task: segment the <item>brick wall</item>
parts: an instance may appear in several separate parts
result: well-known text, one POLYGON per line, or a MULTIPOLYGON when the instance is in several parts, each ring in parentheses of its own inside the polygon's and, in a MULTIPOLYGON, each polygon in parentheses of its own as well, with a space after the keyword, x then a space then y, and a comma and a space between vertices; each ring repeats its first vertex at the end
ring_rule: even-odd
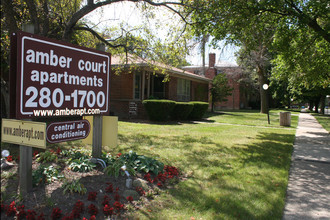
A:
POLYGON ((192 81, 191 88, 191 100, 194 101, 201 101, 208 102, 208 98, 209 92, 208 93, 209 84, 201 83, 196 82, 192 81))
POLYGON ((116 74, 111 73, 110 78, 110 99, 132 99, 133 97, 133 74, 131 73, 129 74, 124 72, 119 75, 114 75, 116 74))

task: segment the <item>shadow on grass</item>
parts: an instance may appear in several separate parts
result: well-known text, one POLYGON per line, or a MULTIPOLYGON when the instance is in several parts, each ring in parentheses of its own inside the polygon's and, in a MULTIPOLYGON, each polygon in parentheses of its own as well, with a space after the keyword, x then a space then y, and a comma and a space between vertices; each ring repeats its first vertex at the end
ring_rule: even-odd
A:
MULTIPOLYGON (((240 145, 230 148, 222 146, 211 139, 207 137, 197 138, 189 136, 162 137, 163 141, 167 143, 176 142, 176 146, 181 150, 182 155, 178 164, 187 171, 190 167, 194 167, 198 172, 202 172, 204 175, 195 174, 186 181, 180 183, 178 187, 169 191, 169 195, 175 200, 166 207, 166 201, 163 201, 165 205, 162 209, 153 207, 155 213, 141 213, 145 217, 153 219, 157 219, 157 212, 161 212, 164 209, 172 209, 176 210, 181 207, 186 210, 188 206, 192 208, 190 214, 197 213, 202 216, 206 213, 212 213, 214 219, 281 219, 283 207, 284 209, 285 193, 287 182, 287 174, 290 166, 290 162, 294 138, 294 134, 281 134, 269 132, 261 132, 256 137, 253 143, 246 145, 240 145), (233 155, 233 158, 219 157, 214 157, 215 154, 220 154, 233 155), (196 149, 192 147, 192 143, 205 146, 206 147, 196 149), (252 179, 251 186, 244 178, 252 179), (219 195, 219 199, 215 200, 214 194, 219 195), (207 184, 216 189, 210 190, 207 184), (258 167, 261 169, 259 174, 252 174, 259 172, 258 167), (260 208, 258 204, 262 204, 260 208)), ((138 135, 126 137, 120 135, 119 139, 130 142, 136 139, 145 140, 145 143, 151 143, 156 147, 162 147, 164 151, 171 150, 172 146, 163 146, 162 143, 157 141, 157 136, 138 135)), ((169 160, 165 162, 171 163, 173 161, 169 160)), ((133 150, 142 150, 137 148, 133 150)), ((162 157, 162 155, 156 155, 162 157)))

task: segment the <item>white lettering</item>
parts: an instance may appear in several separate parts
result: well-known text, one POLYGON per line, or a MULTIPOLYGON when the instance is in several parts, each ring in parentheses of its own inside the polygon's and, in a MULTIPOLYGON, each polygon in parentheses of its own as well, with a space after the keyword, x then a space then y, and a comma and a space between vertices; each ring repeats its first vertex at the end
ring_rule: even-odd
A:
POLYGON ((50 65, 53 66, 57 66, 58 64, 58 56, 54 54, 54 51, 52 50, 50 50, 50 65))
POLYGON ((70 68, 70 64, 72 60, 72 58, 71 57, 59 56, 55 54, 53 50, 49 50, 51 51, 49 53, 40 51, 35 51, 31 49, 30 49, 26 51, 26 56, 25 58, 26 62, 31 63, 43 64, 46 65, 55 66, 55 67, 59 65, 60 67, 65 68, 70 68))
POLYGON ((40 84, 42 85, 45 83, 43 82, 48 82, 49 76, 47 72, 41 71, 40 74, 40 84))
POLYGON ((37 70, 33 70, 31 73, 31 81, 35 81, 38 82, 39 80, 39 72, 37 70))
POLYGON ((79 60, 78 62, 78 66, 79 70, 83 71, 84 69, 84 67, 82 66, 84 63, 84 61, 83 60, 79 60))
POLYGON ((26 53, 27 53, 26 60, 28 63, 35 63, 35 54, 33 50, 29 49, 26 53))

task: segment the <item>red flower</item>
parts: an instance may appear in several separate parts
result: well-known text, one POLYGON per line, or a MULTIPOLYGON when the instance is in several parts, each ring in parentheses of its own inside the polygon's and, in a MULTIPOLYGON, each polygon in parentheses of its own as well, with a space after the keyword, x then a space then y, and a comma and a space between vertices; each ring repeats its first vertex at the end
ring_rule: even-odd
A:
POLYGON ((34 157, 35 157, 40 153, 38 151, 34 151, 33 156, 34 157))
POLYGON ((112 193, 113 191, 113 185, 111 183, 107 183, 108 185, 108 186, 105 191, 108 193, 112 193))
POLYGON ((57 206, 56 208, 53 209, 51 214, 51 218, 52 220, 59 219, 60 219, 60 218, 62 214, 61 208, 60 210, 57 206))
POLYGON ((19 206, 17 207, 17 211, 16 216, 18 220, 24 219, 26 216, 26 211, 24 209, 24 205, 19 206))
POLYGON ((72 218, 80 218, 80 213, 81 215, 84 211, 84 203, 79 200, 78 200, 74 206, 73 210, 71 214, 72 218))
POLYGON ((119 201, 120 200, 120 196, 121 195, 117 194, 114 196, 114 200, 116 201, 119 201))
POLYGON ((5 159, 9 162, 13 161, 13 159, 12 155, 10 155, 5 159))
POLYGON ((15 216, 17 212, 15 205, 15 204, 14 200, 9 206, 6 212, 6 215, 9 216, 15 216))
POLYGON ((105 195, 103 199, 102 205, 105 206, 105 205, 109 205, 110 199, 110 197, 106 195, 105 195))
POLYGON ((88 199, 90 201, 95 201, 97 194, 97 192, 89 192, 88 199))
POLYGON ((123 153, 118 153, 117 155, 118 159, 122 154, 123 153))
POLYGON ((92 215, 89 220, 96 220, 96 216, 94 215, 92 215))
POLYGON ((119 202, 120 201, 116 201, 116 203, 115 201, 113 205, 116 210, 119 211, 124 208, 124 205, 119 202))
POLYGON ((142 187, 136 187, 136 191, 138 192, 140 196, 144 196, 145 194, 145 192, 142 187))
POLYGON ((98 210, 96 206, 94 204, 90 204, 88 207, 88 213, 91 215, 95 215, 96 216, 98 212, 98 210))
POLYGON ((157 184, 158 187, 162 187, 164 185, 160 182, 158 183, 157 184))
POLYGON ((69 216, 65 216, 60 220, 74 220, 75 218, 73 213, 72 212, 69 216))
POLYGON ((44 213, 41 213, 37 218, 37 220, 45 220, 45 216, 44 213))
POLYGON ((26 219, 29 220, 35 220, 36 218, 36 212, 33 210, 27 210, 26 219))
POLYGON ((133 197, 132 196, 128 196, 126 197, 127 201, 132 202, 133 201, 133 197))
POLYGON ((109 206, 110 205, 105 205, 103 209, 104 214, 107 216, 113 215, 114 208, 109 206))

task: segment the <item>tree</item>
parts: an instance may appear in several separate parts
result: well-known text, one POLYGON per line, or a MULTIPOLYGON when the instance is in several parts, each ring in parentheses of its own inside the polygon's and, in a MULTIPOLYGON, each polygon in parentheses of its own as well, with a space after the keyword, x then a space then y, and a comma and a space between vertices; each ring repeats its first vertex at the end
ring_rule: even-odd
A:
POLYGON ((216 102, 220 102, 227 101, 227 99, 225 99, 233 93, 230 92, 234 89, 228 85, 228 80, 225 74, 218 74, 212 81, 210 90, 211 94, 212 104, 212 112, 214 112, 216 102))
POLYGON ((263 113, 267 113, 267 99, 268 95, 266 91, 262 89, 262 85, 268 82, 267 74, 268 62, 269 64, 268 55, 276 28, 277 21, 277 17, 265 12, 266 16, 258 16, 259 11, 249 6, 252 4, 256 4, 249 1, 212 1, 208 4, 203 6, 202 1, 195 1, 195 7, 199 7, 200 9, 193 12, 192 18, 195 23, 193 27, 196 35, 207 33, 214 37, 214 46, 220 40, 225 40, 229 43, 233 43, 244 48, 247 54, 252 58, 254 67, 258 76, 260 90, 261 112, 263 113))
MULTIPOLYGON (((259 76, 259 86, 267 82, 267 69, 263 62, 270 52, 278 56, 290 60, 293 64, 297 60, 305 61, 300 63, 310 67, 306 69, 319 69, 320 66, 325 68, 329 65, 323 65, 325 61, 329 61, 329 30, 328 1, 317 1, 284 0, 274 1, 263 0, 259 1, 250 0, 224 1, 211 1, 206 4, 204 0, 196 0, 192 3, 197 10, 194 10, 192 14, 193 28, 195 34, 200 36, 203 34, 208 33, 214 37, 215 41, 221 40, 225 40, 229 43, 233 43, 239 46, 244 46, 250 57, 254 57, 255 63, 255 69, 259 76), (276 44, 279 42, 290 44, 289 38, 297 34, 293 32, 285 30, 295 30, 297 33, 302 32, 299 42, 304 42, 304 49, 307 45, 311 48, 327 48, 316 53, 308 53, 298 47, 292 48, 292 50, 287 46, 276 44), (310 57, 305 55, 319 56, 321 52, 323 58, 312 63, 305 60, 310 57), (291 54, 294 58, 282 55, 291 54)), ((305 72, 306 76, 312 78, 314 82, 326 84, 329 79, 328 71, 321 70, 317 73, 328 76, 319 78, 310 71, 305 72)), ((260 89, 261 103, 261 112, 267 112, 265 100, 267 96, 266 91, 260 89)), ((295 64, 289 66, 297 68, 293 72, 298 73, 301 68, 295 64)))
MULTIPOLYGON (((126 54, 129 52, 136 52, 138 56, 142 53, 147 54, 151 60, 161 61, 164 63, 169 63, 173 64, 184 63, 182 59, 178 62, 175 61, 179 54, 185 53, 186 50, 184 41, 177 36, 182 36, 182 29, 179 34, 168 41, 164 46, 160 40, 148 41, 149 37, 155 36, 149 30, 145 32, 150 34, 142 37, 137 33, 136 35, 128 29, 126 31, 118 30, 123 34, 115 35, 111 33, 107 33, 103 30, 99 30, 84 20, 84 17, 95 10, 104 6, 121 2, 131 2, 141 6, 141 8, 147 13, 148 7, 162 7, 167 9, 175 14, 180 14, 174 6, 182 4, 178 2, 157 1, 149 0, 57 0, 56 1, 50 0, 2 0, 1 5, 1 79, 7 82, 9 79, 9 39, 11 34, 19 30, 23 23, 31 22, 34 26, 34 33, 40 35, 51 38, 65 41, 84 46, 95 48, 96 44, 102 42, 108 46, 110 51, 122 48, 126 54), (110 38, 107 36, 115 36, 110 38)), ((186 18, 181 16, 183 20, 186 18)))
POLYGON ((321 112, 324 113, 325 99, 326 95, 330 93, 330 75, 328 67, 330 62, 330 44, 323 38, 307 27, 301 27, 282 24, 278 30, 277 35, 282 35, 279 37, 275 36, 274 46, 278 52, 272 62, 274 67, 273 70, 273 78, 280 81, 288 81, 288 87, 291 91, 291 94, 295 94, 294 98, 309 102, 311 109, 316 104, 315 111, 318 111, 318 103, 321 103, 321 112))

